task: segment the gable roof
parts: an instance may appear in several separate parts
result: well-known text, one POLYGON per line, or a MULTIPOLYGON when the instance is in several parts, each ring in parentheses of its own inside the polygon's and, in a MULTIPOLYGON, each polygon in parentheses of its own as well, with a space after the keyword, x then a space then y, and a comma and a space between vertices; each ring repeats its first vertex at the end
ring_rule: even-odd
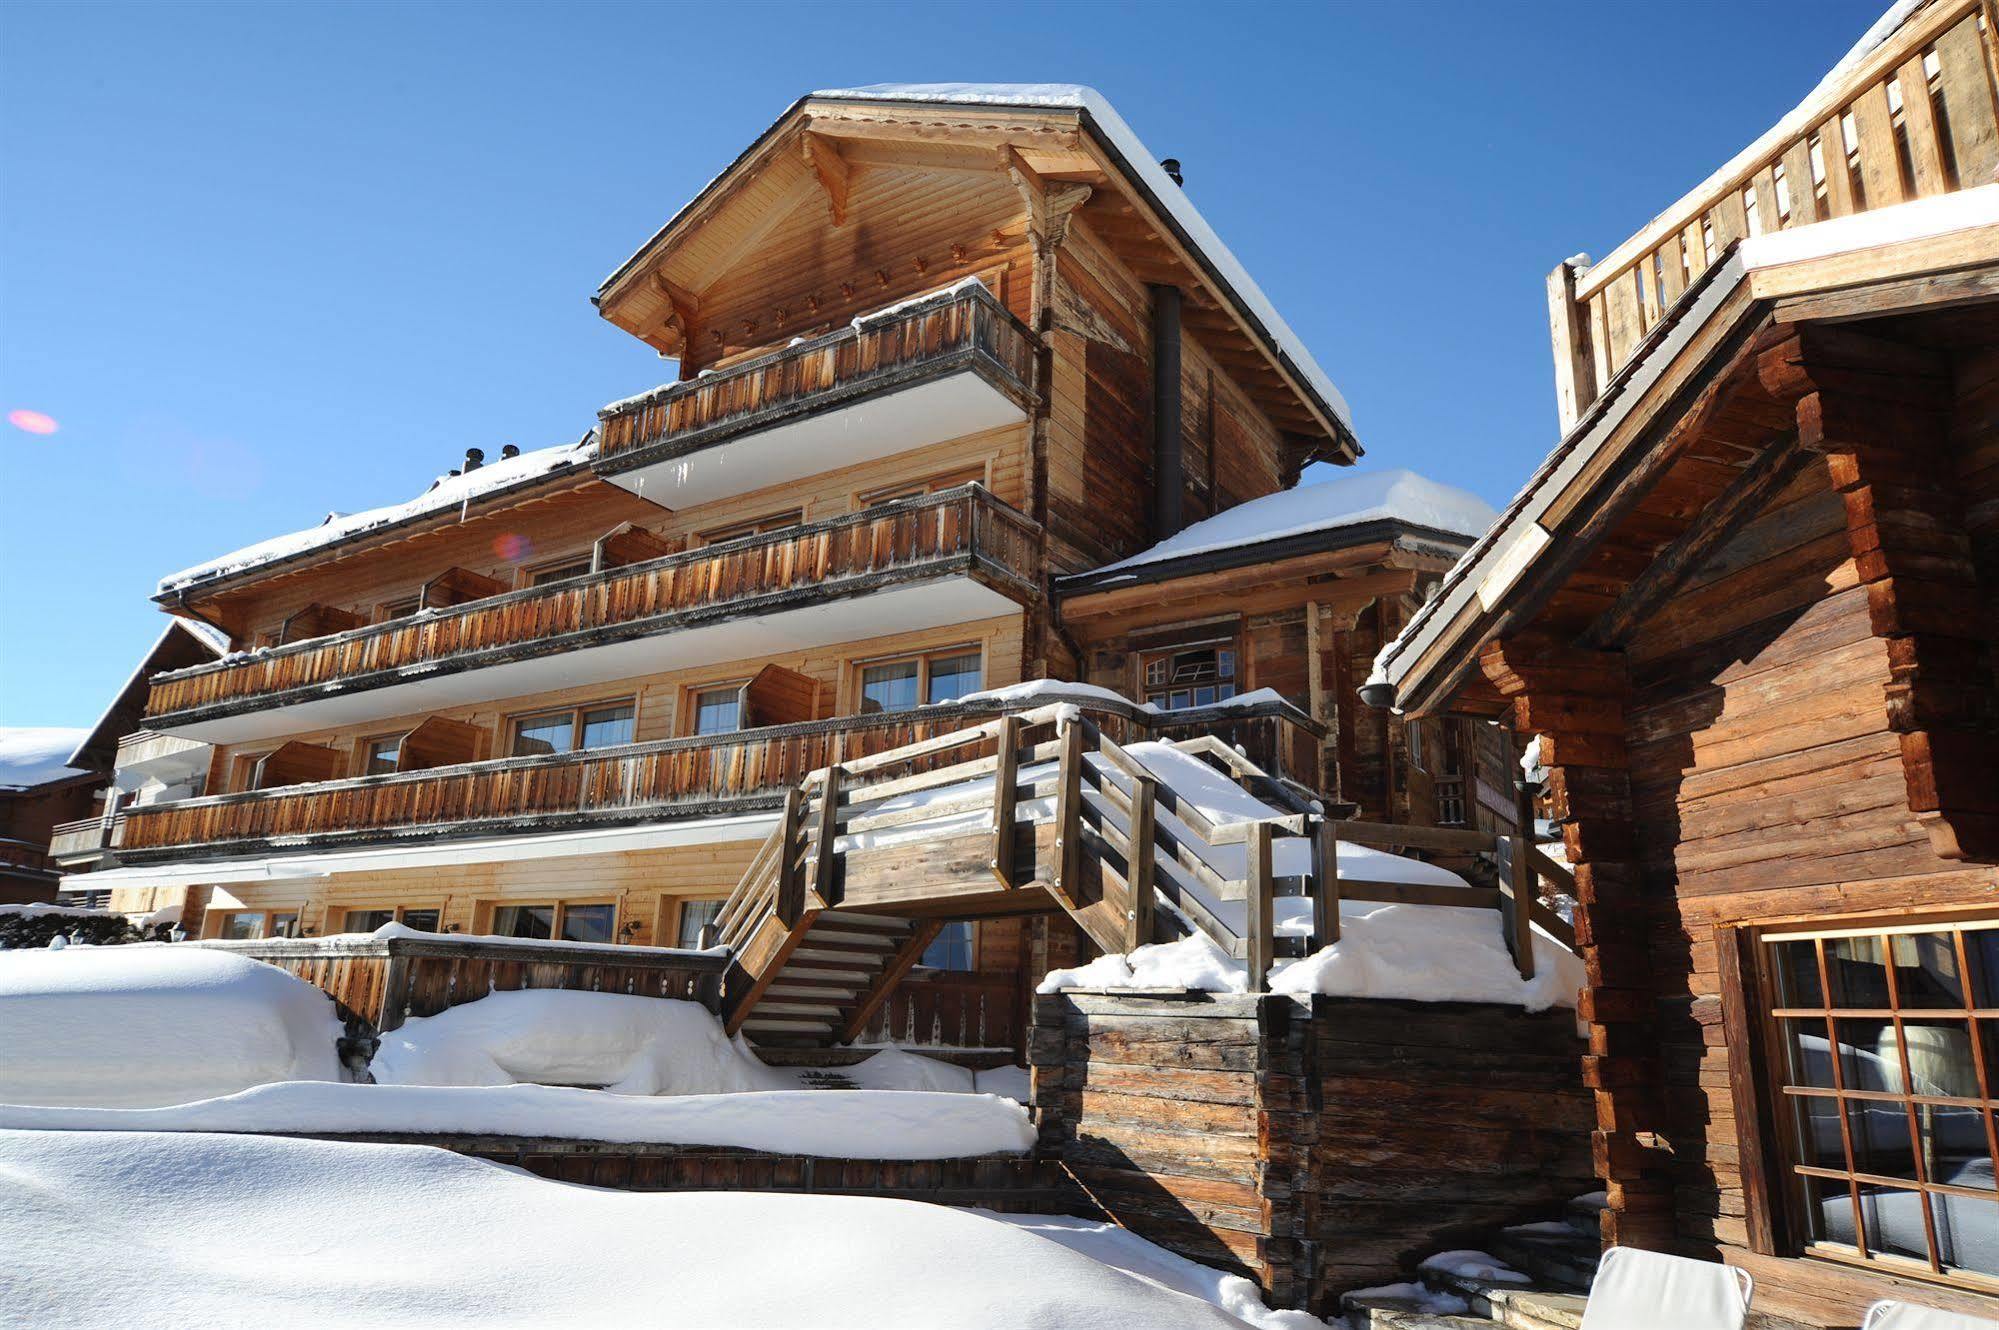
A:
POLYGON ((100 771, 112 769, 118 744, 125 735, 137 730, 145 708, 150 678, 156 673, 224 657, 231 649, 230 637, 223 630, 207 622, 173 616, 91 729, 75 732, 80 735, 67 762, 73 768, 100 771))
POLYGON ((11 794, 28 792, 44 786, 61 784, 92 776, 91 770, 72 768, 67 759, 87 731, 68 727, 0 727, 0 791, 11 794))

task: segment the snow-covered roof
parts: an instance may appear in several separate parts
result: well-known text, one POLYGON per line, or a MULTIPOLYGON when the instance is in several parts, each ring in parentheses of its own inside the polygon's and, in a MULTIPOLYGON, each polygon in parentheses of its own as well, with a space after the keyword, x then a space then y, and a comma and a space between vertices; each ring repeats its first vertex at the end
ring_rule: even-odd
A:
POLYGON ((0 791, 21 791, 90 774, 67 765, 69 757, 89 734, 87 729, 68 727, 0 727, 0 791))
POLYGON ((468 473, 440 476, 424 493, 403 502, 349 514, 331 513, 318 525, 262 541, 162 578, 158 589, 162 596, 311 553, 383 529, 465 507, 508 489, 555 474, 584 468, 596 457, 597 443, 594 432, 578 443, 538 449, 486 464, 468 473))
POLYGON ((108 752, 124 737, 124 727, 133 724, 143 711, 145 691, 150 677, 164 667, 158 663, 177 634, 185 634, 218 659, 230 653, 232 639, 220 628, 205 621, 175 616, 168 623, 92 727, 80 732, 83 736, 70 754, 70 764, 84 769, 92 769, 87 753, 92 747, 108 752))
POLYGON ((1436 481, 1404 468, 1347 473, 1249 501, 1192 525, 1138 554, 1081 575, 1094 584, 1117 571, 1305 534, 1356 526, 1377 521, 1397 521, 1418 528, 1477 540, 1499 515, 1490 504, 1465 489, 1436 481))

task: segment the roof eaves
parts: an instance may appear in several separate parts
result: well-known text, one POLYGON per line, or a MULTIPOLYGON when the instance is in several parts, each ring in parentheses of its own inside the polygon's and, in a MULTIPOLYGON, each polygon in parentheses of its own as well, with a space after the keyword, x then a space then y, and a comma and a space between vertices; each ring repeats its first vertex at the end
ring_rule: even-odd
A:
POLYGON ((1412 523, 1391 516, 1353 524, 1313 529, 1134 565, 1122 564, 1103 570, 1091 570, 1057 577, 1055 583, 1057 599, 1068 599, 1134 586, 1168 581, 1382 541, 1428 541, 1444 545, 1455 556, 1471 546, 1471 536, 1412 523))

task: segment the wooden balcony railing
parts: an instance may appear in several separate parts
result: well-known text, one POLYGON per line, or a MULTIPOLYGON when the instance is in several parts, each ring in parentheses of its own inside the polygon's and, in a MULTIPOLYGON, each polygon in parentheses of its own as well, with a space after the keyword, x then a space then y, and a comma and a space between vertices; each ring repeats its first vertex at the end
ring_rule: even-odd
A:
POLYGON ((997 385, 1024 398, 1032 378, 1032 342, 1027 331, 983 285, 969 284, 860 320, 856 324, 691 381, 671 385, 600 411, 599 471, 614 471, 688 451, 721 437, 968 367, 993 377, 997 385))
MULTIPOLYGON (((126 811, 120 863, 142 863, 201 852, 237 853, 394 839, 398 843, 432 837, 623 823, 773 807, 810 771, 907 745, 1004 712, 998 703, 955 703, 884 715, 846 717, 711 736, 691 737, 549 756, 522 757, 143 805, 126 811)), ((1256 708, 1171 713, 1175 729, 1198 725, 1203 715, 1241 727, 1317 732, 1300 711, 1272 702, 1256 708)), ((1156 736, 1160 718, 1131 704, 1106 701, 1079 704, 1105 731, 1131 740, 1156 736)))
POLYGON ((1684 290, 1740 238, 1992 183, 1999 160, 1999 132, 1995 132, 1994 34, 1980 23, 1981 0, 1932 0, 1831 86, 1818 90, 1789 120, 1791 128, 1761 140, 1610 253, 1580 273, 1564 263, 1548 279, 1561 423, 1565 431, 1595 399, 1684 290))
POLYGON ((124 817, 120 814, 107 824, 101 816, 57 824, 52 830, 48 852, 50 857, 60 862, 100 854, 122 845, 124 817))
POLYGON ((905 581, 969 572, 1026 598, 1037 590, 1039 527, 977 484, 834 518, 454 606, 441 612, 386 622, 159 675, 153 679, 146 717, 165 726, 283 704, 301 692, 336 685, 349 689, 392 684, 419 670, 426 676, 647 636, 739 614, 765 613, 905 581))

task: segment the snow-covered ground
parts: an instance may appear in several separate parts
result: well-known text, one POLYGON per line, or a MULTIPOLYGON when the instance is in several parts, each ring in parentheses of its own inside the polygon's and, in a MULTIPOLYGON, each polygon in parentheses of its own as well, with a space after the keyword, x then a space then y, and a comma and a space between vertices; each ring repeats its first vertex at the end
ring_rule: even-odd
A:
POLYGON ((219 1135, 0 1131, 0 1318, 41 1329, 259 1324, 301 1327, 496 1325, 714 1327, 952 1327, 957 1330, 1084 1326, 1097 1330, 1190 1330, 1251 1325, 1294 1330, 1321 1324, 1301 1314, 1265 1311, 1247 1281, 1211 1272, 1107 1227, 1054 1219, 1007 1217, 891 1199, 752 1193, 633 1194, 566 1185, 431 1148, 219 1135))

